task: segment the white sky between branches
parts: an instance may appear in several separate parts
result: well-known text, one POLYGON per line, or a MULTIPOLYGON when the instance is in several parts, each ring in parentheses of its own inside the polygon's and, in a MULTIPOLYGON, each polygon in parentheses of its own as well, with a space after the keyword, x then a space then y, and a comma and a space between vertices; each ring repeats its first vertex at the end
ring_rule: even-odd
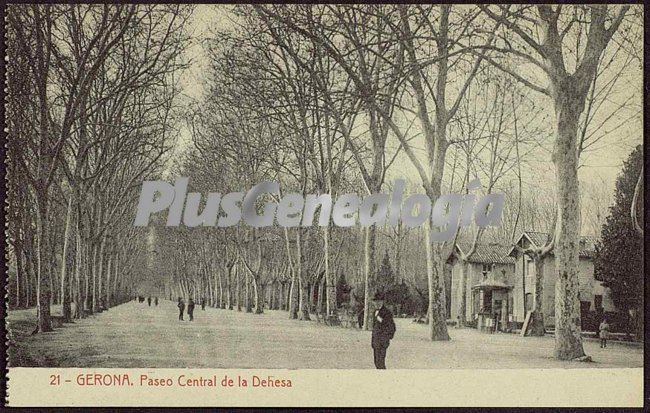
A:
MULTIPOLYGON (((605 185, 609 194, 613 197, 614 182, 622 167, 623 162, 636 145, 641 144, 643 139, 643 127, 642 98, 643 90, 642 71, 640 65, 638 70, 634 69, 618 87, 619 91, 608 98, 613 108, 634 92, 633 104, 639 107, 638 114, 614 132, 609 134, 600 141, 597 149, 582 153, 579 175, 581 181, 588 185, 605 185)), ((180 81, 184 96, 188 103, 194 100, 200 101, 205 90, 205 77, 208 67, 207 60, 200 42, 209 37, 211 30, 221 30, 233 27, 227 16, 228 10, 233 6, 225 5, 197 5, 191 19, 191 30, 194 40, 192 46, 187 49, 186 54, 193 62, 189 69, 182 74, 180 81)), ((543 142, 544 149, 540 148, 529 164, 522 172, 525 191, 542 191, 546 193, 553 193, 555 180, 550 152, 552 141, 543 142)), ((402 151, 387 173, 386 182, 402 177, 416 185, 420 183, 419 176, 410 161, 402 151)), ((183 125, 175 147, 175 153, 182 153, 191 143, 189 130, 183 125)), ((534 99, 539 99, 540 105, 548 109, 549 121, 553 120, 552 105, 550 98, 541 95, 534 99)), ((390 153, 394 153, 397 143, 395 137, 389 137, 390 153)), ((619 123, 621 119, 611 119, 612 126, 619 123)), ((423 142, 418 145, 423 149, 423 142)))

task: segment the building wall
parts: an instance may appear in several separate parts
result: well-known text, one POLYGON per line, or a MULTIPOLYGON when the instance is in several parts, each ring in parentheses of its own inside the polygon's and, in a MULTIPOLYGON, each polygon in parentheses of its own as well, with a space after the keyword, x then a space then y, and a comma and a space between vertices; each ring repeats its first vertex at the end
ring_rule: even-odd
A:
MULTIPOLYGON (((466 321, 472 321, 473 316, 472 287, 480 282, 483 278, 483 265, 476 263, 468 263, 466 269, 467 273, 466 290, 466 321)), ((451 299, 451 320, 456 321, 458 317, 458 307, 462 298, 460 289, 461 269, 461 262, 454 258, 452 266, 451 299)), ((511 285, 515 270, 513 265, 503 264, 495 264, 492 271, 496 272, 495 277, 500 279, 502 270, 506 270, 506 280, 511 285)), ((489 273, 486 276, 490 277, 493 275, 489 273)))
POLYGON ((450 319, 455 321, 458 316, 458 308, 460 296, 460 274, 461 266, 458 260, 454 259, 451 263, 451 270, 452 274, 451 283, 451 290, 450 319))
POLYGON ((515 261, 515 269, 513 277, 513 283, 514 287, 512 291, 513 301, 513 322, 523 322, 525 317, 524 300, 524 283, 526 292, 533 292, 532 287, 529 282, 529 276, 525 280, 521 277, 524 275, 524 267, 528 267, 529 258, 518 255, 515 261))
MULTIPOLYGON (((505 270, 507 283, 513 286, 508 305, 512 304, 512 321, 522 323, 525 318, 523 287, 525 281, 525 292, 530 294, 530 308, 534 308, 534 291, 535 269, 534 263, 526 257, 520 255, 516 258, 515 265, 495 265, 494 269, 500 277, 501 270, 505 270), (524 264, 526 267, 525 280, 522 279, 524 264)), ((590 259, 580 258, 579 263, 579 277, 580 297, 581 301, 590 301, 590 310, 595 311, 595 295, 602 295, 602 304, 604 311, 616 311, 611 298, 611 291, 594 279, 593 263, 590 259)), ((544 280, 543 307, 545 315, 545 325, 550 326, 554 325, 554 307, 556 274, 554 256, 550 255, 544 258, 544 280)), ((473 315, 472 287, 483 279, 482 264, 467 263, 466 304, 466 321, 472 321, 473 315)), ((454 259, 451 265, 451 282, 450 319, 456 321, 458 316, 458 306, 461 299, 460 285, 461 265, 459 261, 454 259)))
MULTIPOLYGON (((602 295, 602 305, 605 311, 616 311, 611 298, 611 292, 594 279, 594 268, 592 259, 580 258, 579 263, 579 282, 580 300, 590 302, 590 310, 595 311, 595 295, 602 295)), ((555 269, 555 256, 549 255, 544 258, 543 306, 546 326, 554 326, 554 313, 555 287, 557 276, 555 269)), ((514 306, 514 321, 523 322, 525 318, 525 312, 523 302, 522 259, 521 254, 516 258, 515 272, 516 272, 513 292, 514 306)), ((534 307, 534 289, 535 269, 531 259, 531 263, 526 270, 526 292, 531 293, 531 298, 530 307, 534 307)), ((527 256, 524 260, 528 262, 527 256)))

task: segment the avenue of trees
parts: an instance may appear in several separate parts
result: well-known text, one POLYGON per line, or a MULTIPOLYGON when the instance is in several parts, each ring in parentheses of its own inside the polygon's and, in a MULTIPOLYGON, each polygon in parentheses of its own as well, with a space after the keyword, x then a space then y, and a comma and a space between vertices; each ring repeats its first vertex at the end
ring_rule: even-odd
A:
POLYGON ((578 237, 587 230, 599 235, 610 199, 595 187, 582 188, 578 176, 585 155, 600 148, 640 112, 639 98, 641 62, 636 46, 643 34, 641 7, 586 5, 547 6, 357 5, 238 5, 219 8, 230 24, 212 30, 202 43, 206 63, 204 96, 180 108, 178 78, 187 64, 182 52, 191 44, 186 25, 192 8, 184 6, 11 6, 8 20, 9 84, 8 112, 9 243, 15 265, 9 288, 12 307, 39 306, 39 330, 48 331, 50 303, 62 303, 66 319, 105 309, 139 292, 172 298, 190 297, 218 308, 261 313, 268 308, 286 310, 290 319, 335 321, 349 309, 364 310, 363 328, 370 329, 370 298, 381 289, 404 311, 425 318, 430 340, 447 340, 450 284, 446 263, 457 240, 473 245, 461 260, 467 261, 480 241, 510 245, 525 229, 552 233, 558 276, 555 295, 556 357, 565 360, 583 357, 578 290, 578 237), (483 230, 471 225, 457 230, 453 241, 437 242, 431 238, 431 226, 319 226, 317 222, 297 227, 165 227, 166 214, 155 215, 149 228, 134 228, 133 217, 142 180, 189 177, 188 192, 242 192, 267 179, 280 182, 281 193, 370 195, 394 191, 397 177, 405 180, 404 194, 425 193, 432 201, 449 192, 467 194, 469 200, 497 192, 507 195, 501 226, 483 230), (552 166, 553 183, 539 188, 530 171, 545 163, 552 166), (190 132, 189 144, 172 159, 168 156, 181 127, 190 132))
POLYGON ((9 250, 15 265, 10 280, 10 307, 38 306, 38 331, 51 331, 50 304, 62 304, 64 321, 103 310, 130 297, 137 268, 143 266, 146 233, 133 228, 132 215, 142 181, 161 171, 163 155, 170 150, 176 133, 174 123, 179 114, 175 100, 179 92, 176 78, 184 65, 181 53, 188 39, 184 27, 191 10, 185 6, 115 5, 13 5, 7 11, 8 92, 7 97, 7 213, 9 250))

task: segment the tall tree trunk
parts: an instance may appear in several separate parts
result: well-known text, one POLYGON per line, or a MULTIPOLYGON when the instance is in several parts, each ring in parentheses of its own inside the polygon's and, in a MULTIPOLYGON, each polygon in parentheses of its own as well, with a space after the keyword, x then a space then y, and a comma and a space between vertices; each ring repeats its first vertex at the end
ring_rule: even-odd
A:
POLYGON ((252 277, 253 290, 255 301, 255 314, 262 314, 263 312, 265 300, 265 286, 260 284, 256 278, 252 277))
POLYGON ((220 272, 215 267, 215 273, 217 273, 218 280, 219 284, 219 296, 220 304, 219 308, 223 309, 227 309, 229 299, 228 297, 227 278, 227 274, 220 272))
POLYGON ((235 268, 236 278, 236 289, 235 293, 236 297, 236 303, 237 311, 241 312, 241 281, 240 272, 238 268, 235 268))
POLYGON ((303 274, 304 265, 303 264, 303 258, 301 240, 301 229, 298 227, 296 245, 298 257, 296 261, 296 269, 298 281, 298 307, 299 319, 307 321, 310 319, 308 304, 308 298, 307 296, 309 287, 305 281, 305 274, 303 274))
POLYGON ((35 302, 35 292, 34 288, 37 287, 37 273, 35 265, 35 259, 33 255, 34 247, 34 243, 31 238, 27 247, 24 251, 25 253, 25 257, 27 277, 27 284, 26 307, 30 307, 35 302))
POLYGON ((316 313, 320 310, 317 309, 317 294, 318 282, 314 282, 312 283, 308 283, 308 289, 307 287, 308 295, 308 308, 310 312, 312 312, 316 313))
POLYGON ((100 242, 98 256, 97 284, 96 301, 97 306, 95 311, 99 311, 100 312, 104 310, 104 306, 102 302, 103 295, 102 292, 103 286, 104 254, 105 240, 103 236, 100 238, 100 242))
POLYGON ((233 308, 233 301, 232 280, 232 273, 234 266, 229 266, 228 269, 226 281, 227 283, 226 287, 227 289, 227 308, 230 310, 234 309, 233 308))
POLYGON ((37 312, 38 316, 37 323, 37 331, 44 332, 53 331, 52 327, 50 313, 50 297, 51 293, 50 286, 50 274, 49 270, 46 266, 43 255, 47 250, 46 244, 47 234, 47 207, 45 204, 47 201, 43 196, 37 206, 37 246, 36 250, 37 260, 37 267, 36 271, 37 277, 37 288, 36 292, 37 296, 37 312))
POLYGON ((544 278, 543 274, 544 268, 544 257, 534 257, 536 274, 535 275, 535 291, 533 313, 532 311, 529 329, 529 335, 534 336, 545 336, 543 299, 543 282, 544 278))
POLYGON ((251 313, 252 312, 251 293, 251 289, 250 284, 251 284, 249 275, 245 275, 245 308, 247 313, 251 313))
MULTIPOLYGON (((317 291, 318 297, 316 305, 317 309, 316 311, 317 313, 322 315, 323 313, 323 304, 324 285, 326 282, 324 275, 322 279, 318 283, 318 289, 317 291)), ((325 308, 326 312, 328 308, 325 308)), ((327 316, 327 312, 324 315, 327 316)))
POLYGON ((22 292, 21 287, 21 280, 24 276, 24 272, 22 256, 23 256, 22 247, 20 243, 16 242, 17 247, 15 251, 16 259, 16 296, 15 307, 20 308, 22 302, 21 297, 22 292))
POLYGON ((324 250, 324 265, 326 290, 326 295, 327 299, 326 304, 326 314, 328 315, 335 314, 337 310, 336 301, 336 277, 331 272, 329 261, 330 227, 328 226, 323 226, 324 250))
POLYGON ((282 282, 280 286, 280 309, 286 311, 288 310, 287 305, 287 301, 288 296, 287 289, 287 284, 286 282, 282 282))
POLYGON ((112 263, 113 256, 110 252, 107 257, 106 274, 105 292, 104 297, 105 309, 108 310, 112 306, 111 293, 111 283, 112 263))
MULTIPOLYGON (((291 279, 288 294, 288 310, 290 319, 298 319, 298 295, 299 285, 298 274, 300 266, 297 259, 294 266, 292 266, 291 271, 291 279)), ((300 242, 299 237, 296 243, 300 242)))
POLYGON ((432 244, 430 230, 426 230, 425 233, 427 268, 429 295, 428 311, 429 329, 429 336, 431 340, 438 341, 446 341, 450 339, 447 330, 445 312, 444 289, 444 276, 441 263, 441 254, 439 246, 432 244))
POLYGON ((579 249, 580 215, 578 169, 577 136, 579 118, 584 108, 584 97, 587 93, 576 89, 581 85, 575 85, 572 78, 568 77, 559 85, 555 85, 555 109, 557 121, 557 134, 553 154, 556 175, 558 206, 559 212, 554 253, 556 257, 556 266, 557 278, 555 296, 555 356, 561 360, 571 360, 585 355, 581 337, 581 321, 578 278, 579 272, 579 249))
POLYGON ((75 237, 76 242, 75 249, 75 301, 75 307, 74 318, 78 319, 82 317, 83 310, 83 306, 81 286, 82 255, 81 234, 78 225, 75 237))
POLYGON ((92 282, 91 291, 91 297, 90 314, 96 313, 98 308, 96 300, 97 278, 97 252, 98 248, 94 242, 91 242, 91 255, 90 259, 91 273, 92 282))
MULTIPOLYGON (((118 269, 119 263, 119 250, 115 252, 114 265, 114 275, 113 277, 114 281, 114 285, 113 290, 117 295, 118 293, 118 283, 119 279, 118 275, 119 275, 118 269)), ((117 246, 120 243, 116 243, 117 246)), ((130 295, 128 299, 130 300, 130 295)))
POLYGON ((460 260, 460 271, 459 290, 458 313, 458 323, 457 327, 464 327, 466 324, 466 318, 467 296, 467 275, 468 265, 466 261, 460 260))
POLYGON ((299 319, 306 321, 311 320, 309 312, 309 285, 304 281, 304 277, 302 274, 299 278, 299 319))
POLYGON ((66 294, 66 283, 67 264, 68 242, 68 238, 70 227, 70 211, 71 196, 68 205, 64 229, 63 242, 61 260, 60 290, 59 292, 60 294, 59 300, 62 304, 62 315, 65 322, 66 320, 65 310, 66 294))
POLYGON ((371 292, 370 279, 374 276, 375 272, 376 226, 372 225, 365 228, 364 257, 364 316, 363 329, 368 330, 372 327, 370 324, 372 319, 370 315, 370 308, 371 292))

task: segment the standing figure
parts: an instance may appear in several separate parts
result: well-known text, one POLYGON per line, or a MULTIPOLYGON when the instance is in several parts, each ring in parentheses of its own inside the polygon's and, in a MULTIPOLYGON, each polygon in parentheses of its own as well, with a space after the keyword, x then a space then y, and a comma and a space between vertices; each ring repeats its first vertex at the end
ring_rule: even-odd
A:
POLYGON ((193 313, 195 305, 195 304, 192 298, 190 298, 188 302, 188 306, 187 308, 190 319, 189 321, 193 321, 193 313))
POLYGON ((150 296, 147 298, 148 306, 151 306, 151 302, 152 300, 150 296))
POLYGON ((156 297, 154 298, 155 306, 159 305, 158 304, 158 298, 156 297))
POLYGON ((610 327, 608 323, 606 318, 603 318, 603 320, 599 326, 600 347, 602 348, 606 348, 607 346, 607 340, 609 337, 609 331, 610 327))
POLYGON ((373 327, 371 344, 374 352, 374 362, 377 369, 386 369, 385 362, 386 354, 390 341, 394 336, 396 330, 392 314, 390 310, 384 306, 384 295, 378 292, 374 295, 373 300, 375 309, 373 320, 373 327))
POLYGON ((206 299, 204 298, 202 298, 201 305, 201 309, 204 310, 205 310, 206 303, 206 299))
POLYGON ((179 297, 177 306, 179 309, 179 320, 182 321, 183 319, 183 315, 185 308, 185 304, 181 297, 179 297))

